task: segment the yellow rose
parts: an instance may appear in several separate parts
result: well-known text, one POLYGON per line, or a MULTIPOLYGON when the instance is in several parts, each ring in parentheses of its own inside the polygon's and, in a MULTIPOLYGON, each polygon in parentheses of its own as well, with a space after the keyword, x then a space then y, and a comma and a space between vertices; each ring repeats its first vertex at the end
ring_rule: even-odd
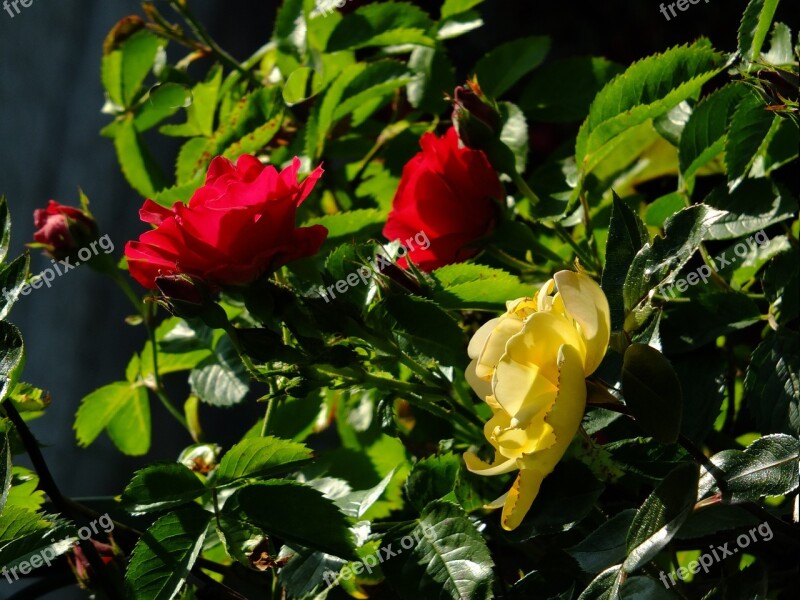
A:
POLYGON ((470 452, 463 454, 467 469, 481 475, 498 475, 519 469, 519 473, 510 491, 487 506, 494 508, 503 507, 501 524, 505 530, 513 530, 519 525, 538 493, 543 479, 556 467, 577 431, 585 409, 586 395, 585 378, 599 366, 608 347, 610 332, 610 315, 608 302, 601 288, 587 275, 561 270, 531 298, 522 298, 507 302, 507 313, 484 324, 470 341, 468 352, 472 361, 467 369, 466 378, 477 394, 484 398, 494 414, 484 427, 485 435, 496 451, 493 464, 486 463, 470 452))

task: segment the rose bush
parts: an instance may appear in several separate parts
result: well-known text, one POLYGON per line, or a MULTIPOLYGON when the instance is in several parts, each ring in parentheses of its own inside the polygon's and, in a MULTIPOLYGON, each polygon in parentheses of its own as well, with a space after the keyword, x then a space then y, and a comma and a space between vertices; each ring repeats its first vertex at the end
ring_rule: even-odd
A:
POLYGON ((484 433, 496 452, 494 463, 488 464, 469 451, 463 456, 470 472, 482 475, 498 475, 519 469, 519 474, 510 491, 491 503, 492 507, 503 505, 502 527, 511 531, 519 525, 538 494, 542 481, 555 467, 566 451, 583 417, 586 399, 585 378, 593 373, 606 353, 610 335, 610 316, 608 302, 601 288, 585 274, 562 271, 544 285, 533 298, 522 298, 508 302, 505 314, 484 324, 472 338, 469 345, 470 364, 466 376, 474 390, 491 408, 493 415, 484 428, 484 433))
POLYGON ((279 173, 273 165, 265 166, 254 156, 243 155, 234 163, 222 157, 216 157, 209 167, 205 182, 186 203, 176 202, 170 210, 147 199, 139 213, 143 222, 154 225, 155 229, 142 234, 138 241, 128 242, 125 251, 131 275, 146 288, 156 289, 156 277, 178 274, 190 275, 213 284, 245 284, 289 262, 317 253, 328 232, 323 226, 295 227, 296 209, 307 197, 324 171, 319 166, 299 184, 297 180, 301 162, 297 159, 279 173))
MULTIPOLYGON (((430 247, 426 249, 412 247, 407 256, 423 271, 431 271, 444 265, 465 260, 477 253, 475 242, 492 231, 499 217, 499 203, 503 197, 503 190, 497 174, 481 151, 463 147, 454 128, 449 128, 442 138, 427 132, 419 141, 422 150, 405 165, 383 233, 387 239, 404 241, 423 231, 431 239, 430 247)), ((403 257, 398 263, 404 267, 407 261, 403 257)))

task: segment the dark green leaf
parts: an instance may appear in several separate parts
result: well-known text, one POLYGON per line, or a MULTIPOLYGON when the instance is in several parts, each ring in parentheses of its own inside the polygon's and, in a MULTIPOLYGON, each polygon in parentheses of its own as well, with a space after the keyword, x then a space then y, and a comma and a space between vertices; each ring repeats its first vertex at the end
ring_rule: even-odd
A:
POLYGON ((157 520, 145 533, 144 537, 136 544, 125 576, 125 580, 128 597, 132 600, 170 600, 175 597, 182 586, 202 549, 207 527, 212 518, 211 514, 196 507, 189 507, 165 515, 157 520))
POLYGON ((425 508, 419 520, 413 528, 398 526, 387 532, 383 541, 383 548, 391 546, 398 555, 383 562, 381 566, 390 585, 405 598, 441 598, 487 600, 492 597, 493 563, 484 539, 464 512, 459 506, 445 501, 434 501, 425 508))
POLYGON ((640 250, 649 240, 649 235, 638 214, 632 210, 614 193, 608 237, 606 248, 606 263, 603 271, 601 285, 608 299, 611 313, 611 325, 613 332, 623 328, 625 317, 625 310, 623 294, 623 286, 633 259, 640 250))
POLYGON ((620 600, 679 600, 682 596, 666 588, 664 582, 659 582, 652 578, 644 576, 636 576, 628 579, 620 586, 619 595, 620 600))
POLYGON ((539 65, 545 59, 550 47, 550 39, 545 36, 530 36, 504 43, 491 51, 478 61, 474 69, 483 92, 490 98, 499 98, 524 76, 539 65))
POLYGON ((725 186, 716 187, 704 201, 707 206, 727 212, 709 226, 706 239, 716 240, 733 239, 758 232, 774 224, 791 218, 797 211, 797 202, 786 189, 766 179, 746 180, 731 193, 725 186))
POLYGON ((196 475, 183 464, 171 462, 166 462, 148 466, 136 472, 132 480, 126 487, 122 495, 122 504, 130 513, 142 513, 165 510, 184 504, 200 496, 205 492, 205 488, 196 475))
POLYGON ((408 83, 407 89, 409 102, 414 107, 433 114, 439 114, 447 105, 444 93, 451 93, 455 86, 455 70, 441 44, 437 44, 436 48, 418 47, 413 50, 409 59, 408 65, 415 75, 414 79, 408 83))
MULTIPOLYGON (((72 523, 52 516, 38 514, 20 507, 8 506, 0 518, 0 565, 9 571, 16 569, 24 561, 35 568, 49 566, 52 560, 70 550, 77 538, 75 527, 72 523)), ((10 575, 4 575, 10 579, 10 575)))
POLYGON ((383 46, 405 44, 417 44, 433 46, 435 41, 425 33, 432 29, 433 23, 425 12, 410 3, 400 2, 381 2, 362 6, 346 16, 336 27, 328 39, 326 52, 374 46, 383 46))
POLYGON ((288 480, 273 480, 244 487, 236 491, 226 502, 222 511, 225 518, 249 523, 292 544, 298 544, 348 559, 356 559, 352 536, 346 518, 333 503, 312 487, 288 480))
POLYGON ((433 456, 422 459, 415 464, 405 484, 406 495, 414 506, 420 512, 431 502, 442 498, 454 490, 462 459, 452 454, 446 454, 441 456, 433 456))
POLYGON ((298 443, 269 436, 269 437, 246 439, 232 447, 223 457, 216 472, 215 484, 222 486, 243 478, 251 477, 256 478, 274 477, 295 470, 312 458, 312 453, 305 445, 298 443))
POLYGON ((742 99, 732 117, 725 143, 725 161, 729 186, 733 188, 740 184, 747 175, 756 159, 765 151, 771 138, 777 131, 777 124, 780 117, 767 110, 766 106, 758 94, 752 91, 742 99))
POLYGON ((692 109, 686 101, 683 101, 666 113, 654 119, 653 123, 654 127, 659 134, 673 146, 678 147, 683 132, 692 113, 692 109))
POLYGON ((797 248, 790 248, 774 257, 765 269, 762 279, 762 283, 766 297, 771 303, 770 314, 774 315, 778 323, 787 323, 800 314, 800 268, 800 253, 797 248))
POLYGON ((754 62, 759 59, 762 46, 770 29, 779 0, 750 0, 744 14, 739 28, 738 45, 739 52, 744 60, 754 62))
POLYGON ((700 352, 695 352, 673 358, 672 363, 678 375, 682 392, 684 406, 692 408, 684 411, 681 426, 681 433, 693 442, 700 444, 711 430, 719 414, 726 388, 727 363, 722 352, 716 348, 707 348, 700 352), (704 373, 703 377, 698 377, 696 373, 704 373))
POLYGON ((640 568, 651 560, 669 543, 692 510, 697 496, 698 470, 694 464, 684 463, 674 470, 661 482, 638 510, 630 529, 627 540, 628 556, 623 564, 624 571, 631 573, 640 568))
POLYGON ((590 104, 601 88, 624 69, 621 65, 599 57, 581 57, 564 59, 547 64, 536 70, 523 91, 519 103, 529 120, 547 122, 569 122, 584 119, 588 114, 590 104))
POLYGON ((249 390, 249 383, 245 369, 235 349, 226 335, 217 344, 214 350, 214 355, 207 358, 191 371, 189 381, 193 393, 197 395, 202 401, 213 406, 231 406, 237 404, 243 400, 249 390))
POLYGON ((779 432, 800 435, 800 342, 796 334, 782 329, 772 334, 757 347, 748 366, 744 384, 744 398, 755 418, 759 429, 764 432, 779 432))
POLYGON ((577 600, 618 600, 619 596, 619 589, 621 578, 624 572, 622 570, 621 565, 616 565, 607 569, 596 577, 584 591, 583 591, 577 600))
POLYGON ((717 468, 713 474, 704 469, 700 482, 698 498, 700 498, 721 490, 724 502, 737 503, 756 501, 765 496, 776 496, 789 494, 798 488, 800 475, 800 441, 791 435, 776 434, 759 438, 743 451, 735 450, 725 450, 712 456, 710 460, 717 468), (721 479, 724 483, 722 491, 716 483, 716 479, 721 479))
POLYGON ((619 513, 603 524, 578 544, 566 550, 578 563, 585 572, 592 574, 598 573, 623 561, 626 556, 626 538, 636 512, 632 508, 619 513))
MULTIPOLYGON (((17 258, 9 264, 4 266, 0 272, 0 287, 3 291, 0 295, 0 319, 5 319, 9 313, 12 307, 19 297, 25 283, 29 268, 29 254, 25 253, 17 258)), ((31 290, 29 289, 26 294, 31 290)))
POLYGON ((366 490, 351 491, 344 495, 335 498, 335 503, 346 516, 358 519, 362 518, 383 494, 395 475, 396 469, 390 472, 375 486, 366 490))
POLYGON ((675 443, 680 431, 683 406, 681 387, 676 373, 671 364, 659 351, 644 344, 634 343, 625 351, 622 375, 622 390, 626 405, 632 415, 648 435, 665 444, 675 443))
POLYGON ((0 401, 4 400, 10 391, 14 389, 25 363, 25 354, 24 345, 19 330, 12 324, 5 321, 0 321, 0 382, 0 401))
POLYGON ((0 264, 4 261, 7 255, 10 243, 11 221, 7 200, 5 196, 0 195, 0 264))
POLYGON ((0 443, 0 515, 2 514, 5 507, 11 485, 12 470, 11 455, 8 433, 3 431, 0 443))

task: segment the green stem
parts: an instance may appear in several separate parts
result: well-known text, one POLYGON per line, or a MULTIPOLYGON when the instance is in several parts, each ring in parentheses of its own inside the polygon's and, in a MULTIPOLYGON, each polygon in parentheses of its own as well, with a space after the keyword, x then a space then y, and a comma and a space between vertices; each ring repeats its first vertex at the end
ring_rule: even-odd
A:
POLYGON ((539 197, 533 191, 521 175, 515 171, 510 174, 512 180, 525 197, 529 199, 533 206, 537 206, 541 201, 539 197))
POLYGON ((267 401, 267 405, 264 417, 262 424, 261 433, 261 437, 266 437, 267 435, 269 423, 271 419, 274 410, 275 400, 274 396, 270 395, 267 401))
POLYGON ((591 255, 587 254, 566 230, 563 226, 558 223, 554 223, 553 228, 558 237, 570 246, 585 266, 590 267, 595 273, 599 273, 601 269, 600 266, 591 255))
POLYGON ((167 410, 187 431, 191 432, 185 417, 173 404, 167 396, 163 388, 158 366, 158 353, 155 329, 151 321, 150 315, 145 315, 145 324, 147 328, 151 346, 153 365, 154 388, 153 390, 158 398, 167 410))

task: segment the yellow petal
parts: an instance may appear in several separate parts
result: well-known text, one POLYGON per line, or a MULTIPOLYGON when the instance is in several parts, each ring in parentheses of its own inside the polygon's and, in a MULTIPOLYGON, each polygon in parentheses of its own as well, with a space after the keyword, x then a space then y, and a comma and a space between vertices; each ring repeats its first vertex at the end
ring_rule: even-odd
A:
POLYGON ((495 462, 491 464, 485 462, 471 452, 465 452, 463 456, 466 467, 471 472, 479 475, 488 476, 498 475, 507 473, 516 469, 517 467, 515 459, 499 460, 499 456, 495 458, 495 462))
POLYGON ((487 395, 492 395, 492 387, 490 382, 478 377, 476 370, 477 364, 477 360, 473 359, 465 370, 465 376, 466 380, 473 390, 480 398, 485 399, 487 395))
POLYGON ((610 311, 607 299, 599 285, 586 275, 569 271, 560 271, 553 276, 568 313, 580 326, 586 345, 586 354, 584 366, 584 375, 588 376, 596 370, 605 355, 610 338, 610 311))
POLYGON ((539 491, 544 475, 534 470, 524 468, 520 472, 506 498, 501 518, 501 524, 504 529, 510 531, 518 527, 522 520, 529 510, 539 491))
MULTIPOLYGON (((476 373, 479 378, 489 381, 493 375, 495 367, 503 355, 506 351, 506 346, 510 338, 519 333, 523 326, 523 322, 515 318, 508 317, 498 319, 490 335, 486 337, 484 345, 477 358, 476 373)), ((477 332, 480 333, 483 328, 477 332)))
POLYGON ((480 327, 470 340, 468 347, 468 354, 470 358, 477 359, 482 352, 488 338, 494 329, 499 323, 503 317, 499 317, 490 320, 480 327))
POLYGON ((508 495, 508 492, 505 493, 493 501, 486 504, 483 508, 491 510, 495 509, 500 508, 504 505, 508 495))
POLYGON ((557 390, 553 382, 543 375, 540 368, 534 364, 527 364, 515 361, 506 354, 497 367, 493 381, 493 390, 496 400, 508 414, 522 422, 524 427, 533 416, 551 404, 557 390))

